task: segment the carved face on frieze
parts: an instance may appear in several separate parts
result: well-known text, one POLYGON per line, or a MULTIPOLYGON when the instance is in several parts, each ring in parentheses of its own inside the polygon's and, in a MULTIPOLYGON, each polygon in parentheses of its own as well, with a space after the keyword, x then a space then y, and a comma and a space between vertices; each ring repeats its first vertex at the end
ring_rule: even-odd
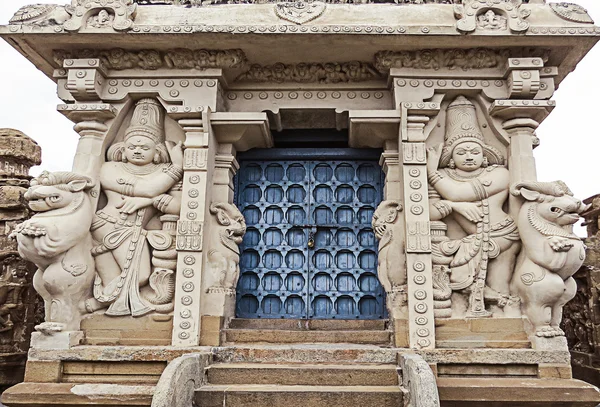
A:
POLYGON ((125 142, 124 154, 126 161, 139 166, 146 165, 158 161, 156 157, 158 152, 157 147, 154 141, 147 137, 141 136, 135 136, 128 138, 125 142))
POLYGON ((482 167, 484 162, 483 147, 475 142, 469 141, 457 144, 452 153, 452 158, 457 169, 468 172, 474 171, 482 167))

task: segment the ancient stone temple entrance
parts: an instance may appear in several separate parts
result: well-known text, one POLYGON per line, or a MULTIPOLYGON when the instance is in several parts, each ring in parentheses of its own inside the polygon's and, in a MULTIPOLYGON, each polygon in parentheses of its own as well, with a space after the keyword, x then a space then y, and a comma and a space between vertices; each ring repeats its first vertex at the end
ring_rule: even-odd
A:
POLYGON ((373 214, 383 196, 383 173, 377 161, 378 150, 328 149, 289 152, 272 150, 254 151, 240 157, 240 170, 237 179, 236 202, 245 217, 248 228, 241 248, 240 277, 237 292, 237 316, 247 318, 265 318, 376 319, 384 318, 385 308, 384 292, 377 278, 377 241, 371 226, 373 214))

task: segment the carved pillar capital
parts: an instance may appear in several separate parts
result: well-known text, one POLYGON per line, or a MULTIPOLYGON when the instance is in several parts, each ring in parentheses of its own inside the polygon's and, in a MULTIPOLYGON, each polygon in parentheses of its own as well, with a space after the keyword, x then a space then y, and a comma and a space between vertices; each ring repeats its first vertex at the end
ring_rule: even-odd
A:
MULTIPOLYGON (((115 106, 107 103, 94 103, 90 104, 77 103, 73 104, 62 104, 58 106, 57 110, 69 119, 75 123, 74 129, 80 136, 80 138, 73 164, 73 171, 82 174, 95 178, 104 159, 102 159, 104 139, 109 128, 107 123, 116 117, 118 110, 115 106)), ((91 193, 96 194, 97 188, 91 193)))
MULTIPOLYGON (((537 181, 537 174, 533 149, 539 145, 539 140, 535 132, 540 123, 545 119, 555 106, 555 101, 535 100, 495 100, 489 108, 490 115, 500 120, 502 127, 499 131, 504 134, 509 144, 508 153, 508 166, 510 173, 510 185, 514 185, 524 181, 537 181)), ((517 220, 520 207, 520 201, 511 195, 510 200, 510 215, 517 220)))

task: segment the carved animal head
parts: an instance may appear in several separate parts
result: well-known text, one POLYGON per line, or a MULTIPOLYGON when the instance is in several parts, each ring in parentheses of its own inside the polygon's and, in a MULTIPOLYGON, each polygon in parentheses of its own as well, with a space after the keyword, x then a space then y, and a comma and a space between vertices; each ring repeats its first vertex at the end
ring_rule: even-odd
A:
POLYGON ((588 208, 581 200, 574 198, 572 193, 563 181, 556 181, 554 182, 526 182, 520 183, 513 187, 511 191, 513 195, 522 197, 528 201, 537 203, 536 208, 537 215, 544 220, 552 224, 563 226, 571 225, 577 222, 580 218, 580 214, 588 208))
POLYGON ((244 217, 235 205, 227 203, 213 203, 210 207, 211 214, 215 215, 219 224, 225 226, 225 230, 228 238, 230 239, 238 245, 242 243, 243 237, 246 232, 246 225, 244 217))
POLYGON ((391 200, 381 202, 373 216, 372 222, 372 226, 378 239, 382 238, 387 228, 387 225, 395 223, 399 214, 403 210, 403 206, 400 202, 391 200))
POLYGON ((67 207, 77 199, 81 199, 79 192, 87 190, 93 187, 94 183, 89 177, 70 172, 57 172, 51 173, 44 171, 40 176, 31 181, 31 186, 25 194, 25 199, 29 201, 29 205, 32 210, 38 212, 43 212, 67 207))

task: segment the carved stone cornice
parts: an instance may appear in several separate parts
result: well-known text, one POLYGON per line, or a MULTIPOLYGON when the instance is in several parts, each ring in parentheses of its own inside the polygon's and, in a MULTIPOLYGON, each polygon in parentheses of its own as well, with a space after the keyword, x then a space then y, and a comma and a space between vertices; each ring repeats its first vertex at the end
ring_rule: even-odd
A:
POLYGON ((56 50, 53 55, 55 63, 62 67, 66 59, 99 59, 105 69, 117 70, 132 69, 155 70, 160 68, 175 69, 242 68, 247 65, 247 59, 243 51, 239 49, 221 50, 211 50, 201 49, 197 50, 185 49, 177 49, 162 51, 148 49, 144 50, 130 51, 116 48, 108 50, 83 50, 70 52, 62 50, 56 50))
MULTIPOLYGON (((225 4, 254 4, 277 3, 287 3, 291 1, 287 0, 134 0, 135 3, 142 5, 165 5, 188 6, 201 6, 225 4)), ((382 3, 399 4, 453 4, 454 0, 360 0, 326 0, 325 3, 334 4, 378 4, 382 3)))
POLYGON ((550 51, 545 49, 498 49, 476 48, 474 49, 431 49, 412 51, 381 51, 375 54, 375 68, 381 72, 387 72, 393 68, 407 68, 427 70, 453 69, 466 71, 470 70, 503 67, 509 57, 540 57, 544 62, 548 60, 550 51))
POLYGON ((282 83, 286 82, 307 83, 337 83, 358 82, 378 79, 382 76, 371 63, 365 62, 354 61, 343 63, 305 63, 289 65, 278 63, 270 66, 252 65, 248 71, 238 76, 235 81, 244 82, 267 82, 282 83))

